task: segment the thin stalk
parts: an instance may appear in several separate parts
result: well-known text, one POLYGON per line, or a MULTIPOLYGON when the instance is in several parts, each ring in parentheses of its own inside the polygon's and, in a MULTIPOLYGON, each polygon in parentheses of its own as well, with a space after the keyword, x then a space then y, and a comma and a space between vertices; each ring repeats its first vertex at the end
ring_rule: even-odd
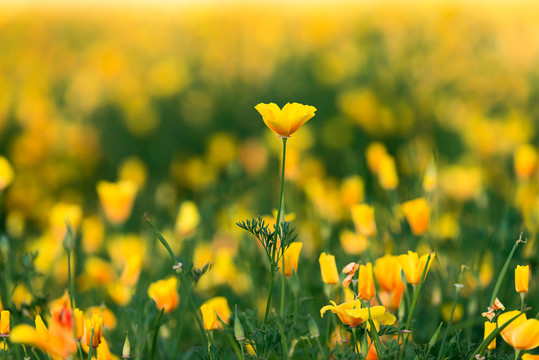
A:
POLYGON ((3 340, 3 351, 2 358, 5 359, 6 357, 6 337, 4 337, 3 340))
POLYGON ((521 300, 521 304, 520 311, 523 312, 524 312, 524 302, 525 294, 527 293, 521 292, 520 295, 521 300))
POLYGON ((456 290, 455 297, 448 324, 444 333, 444 335, 440 349, 437 358, 439 360, 442 356, 446 341, 447 336, 452 326, 452 323, 458 299, 462 285, 461 285, 464 268, 462 265, 457 284, 455 284, 456 290))
MULTIPOLYGON (((189 302, 192 308, 193 313, 201 334, 204 342, 207 343, 208 341, 202 322, 199 315, 198 310, 191 293, 187 280, 183 271, 180 269, 176 272, 178 272, 180 280, 180 284, 181 288, 185 289, 189 302)), ((160 232, 150 220, 146 213, 144 216, 147 223, 153 231, 158 239, 167 250, 174 264, 180 263, 180 260, 174 253, 166 240, 160 232)))
POLYGON ((358 357, 361 353, 360 349, 358 349, 357 332, 356 334, 357 330, 356 327, 352 327, 352 333, 354 345, 354 350, 358 355, 358 357))
POLYGON ((275 271, 273 266, 274 265, 270 266, 270 280, 267 299, 265 312, 264 319, 264 324, 267 324, 267 322, 271 300, 273 290, 273 286, 275 274, 275 271))
POLYGON ((78 342, 78 347, 79 359, 82 360, 83 360, 82 350, 81 348, 80 339, 78 342))
POLYGON ((492 295, 490 301, 490 305, 491 307, 494 303, 498 292, 506 272, 509 266, 509 264, 512 258, 519 243, 525 243, 528 241, 526 240, 522 240, 522 233, 521 233, 519 238, 515 243, 508 257, 507 258, 505 263, 499 275, 492 295))
POLYGON ((516 349, 515 350, 515 355, 514 360, 517 360, 519 356, 520 352, 520 350, 516 349))
POLYGON ((89 345, 88 358, 86 359, 91 360, 93 347, 93 342, 94 328, 92 328, 91 332, 91 336, 89 345))
POLYGON ((154 358, 156 344, 158 332, 160 327, 160 322, 164 312, 164 308, 162 308, 156 320, 154 325, 155 329, 153 335, 151 346, 150 355, 150 359, 153 360, 154 358))
POLYGON ((429 253, 419 282, 417 286, 414 285, 414 296, 410 310, 407 319, 405 327, 406 332, 403 336, 403 342, 402 344, 399 358, 402 358, 404 348, 407 342, 409 335, 408 331, 410 328, 411 322, 416 305, 419 297, 420 291, 425 280, 426 275, 431 258, 431 254, 429 253))
MULTIPOLYGON (((287 138, 283 136, 283 146, 282 163, 281 178, 280 189, 279 204, 276 222, 275 236, 279 236, 279 229, 281 221, 281 213, 283 205, 284 191, 285 160, 286 158, 286 146, 287 138)), ((284 247, 281 238, 281 245, 280 243, 281 251, 281 257, 282 275, 282 285, 280 314, 282 319, 284 316, 285 292, 285 279, 286 281, 285 270, 284 247)))
POLYGON ((71 271, 72 266, 71 265, 71 250, 67 249, 66 248, 67 256, 68 275, 69 291, 69 295, 71 307, 72 312, 73 311, 75 307, 74 298, 74 286, 73 279, 71 271))

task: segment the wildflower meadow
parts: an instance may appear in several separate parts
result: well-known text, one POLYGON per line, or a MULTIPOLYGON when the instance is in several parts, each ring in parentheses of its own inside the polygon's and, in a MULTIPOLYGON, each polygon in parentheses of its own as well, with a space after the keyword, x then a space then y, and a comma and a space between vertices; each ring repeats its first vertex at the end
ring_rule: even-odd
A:
POLYGON ((5 0, 0 7, 0 360, 223 359, 385 359, 436 360, 539 359, 538 226, 539 222, 539 4, 531 1, 308 1, 289 2, 137 0, 132 2, 5 0))

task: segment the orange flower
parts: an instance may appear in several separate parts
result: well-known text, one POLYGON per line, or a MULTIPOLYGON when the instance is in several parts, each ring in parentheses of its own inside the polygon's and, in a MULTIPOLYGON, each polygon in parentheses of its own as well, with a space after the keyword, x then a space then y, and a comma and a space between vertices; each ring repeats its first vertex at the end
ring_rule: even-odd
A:
POLYGON ((527 293, 528 291, 529 279, 529 265, 524 266, 518 265, 515 270, 515 287, 517 292, 522 293, 527 293))
POLYGON ((374 284, 372 263, 369 262, 365 265, 360 265, 359 269, 358 284, 358 294, 359 298, 365 301, 369 301, 373 298, 376 293, 374 284))
POLYGON ((83 338, 84 344, 89 347, 91 346, 94 350, 98 347, 101 342, 103 325, 103 318, 99 317, 99 316, 95 314, 87 321, 85 321, 85 330, 83 338), (93 335, 91 334, 93 330, 93 335))
POLYGON ((526 144, 522 144, 516 151, 514 155, 514 166, 515 172, 519 178, 524 179, 529 179, 533 172, 536 166, 537 160, 537 151, 532 145, 526 144))
MULTIPOLYGON (((423 255, 421 258, 418 258, 418 254, 409 250, 408 253, 409 254, 399 255, 399 261, 405 274, 407 280, 410 284, 414 285, 418 285, 423 271, 427 262, 428 254, 423 255)), ((427 273, 433 261, 435 254, 431 252, 431 259, 427 268, 427 273)))
POLYGON ((321 269, 321 273, 323 282, 330 285, 333 285, 339 282, 339 276, 337 268, 335 261, 335 257, 332 255, 328 255, 324 252, 319 256, 319 261, 321 269))
POLYGON ((274 103, 266 104, 264 103, 260 103, 254 107, 262 116, 263 120, 268 127, 277 134, 282 137, 289 137, 301 127, 306 122, 312 118, 315 114, 316 108, 312 106, 299 104, 300 103, 288 103, 281 109, 274 103))
POLYGON ((512 318, 520 314, 517 318, 508 325, 501 333, 502 337, 509 345, 518 350, 530 350, 539 346, 539 320, 533 319, 526 319, 526 315, 517 310, 511 311, 501 314, 498 318, 498 326, 501 326, 507 322, 512 318))
POLYGON ((376 260, 374 267, 374 273, 380 288, 380 297, 384 306, 394 309, 398 308, 406 285, 402 282, 401 275, 401 265, 397 256, 393 256, 388 254, 376 260))
POLYGON ((167 313, 171 312, 176 309, 179 304, 179 297, 177 289, 177 277, 172 277, 166 280, 161 280, 153 283, 149 286, 148 291, 148 296, 154 300, 156 304, 158 310, 164 309, 164 312, 167 313))
POLYGON ((225 297, 219 296, 221 297, 215 297, 205 302, 204 305, 206 305, 210 308, 206 308, 205 311, 209 311, 211 307, 216 314, 216 318, 213 320, 219 330, 223 330, 223 322, 228 325, 230 321, 231 310, 225 297))
POLYGON ((424 198, 420 198, 405 202, 402 206, 402 210, 410 226, 411 230, 414 235, 422 235, 428 230, 430 222, 430 207, 424 198))
POLYGON ((75 336, 77 340, 83 339, 82 338, 84 334, 84 315, 82 311, 80 309, 76 308, 74 311, 75 325, 75 336))
MULTIPOLYGON (((285 270, 285 276, 290 277, 292 273, 292 269, 297 272, 298 263, 299 257, 303 244, 300 242, 293 242, 287 249, 284 254, 285 270)), ((282 269, 280 268, 280 272, 282 273, 282 269)))
POLYGON ((4 311, 1 311, 0 320, 0 336, 8 336, 10 333, 10 312, 6 310, 2 310, 4 311))

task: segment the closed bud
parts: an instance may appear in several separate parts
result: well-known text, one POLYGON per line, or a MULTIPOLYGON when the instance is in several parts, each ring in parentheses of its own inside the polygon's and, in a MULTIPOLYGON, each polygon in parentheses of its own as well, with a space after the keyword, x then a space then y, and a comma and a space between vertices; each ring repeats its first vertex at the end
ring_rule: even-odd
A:
POLYGON ((443 322, 441 322, 439 326, 430 340, 428 344, 428 345, 432 347, 435 346, 436 343, 438 338, 441 331, 442 325, 443 327, 443 322))
POLYGON ((301 289, 301 287, 299 279, 295 270, 293 270, 292 273, 290 280, 291 280, 290 283, 292 293, 296 296, 298 295, 301 289))
POLYGON ((235 310, 234 329, 234 334, 237 341, 241 341, 245 340, 245 337, 243 328, 239 319, 237 307, 237 305, 235 305, 235 310))
POLYGON ((125 359, 131 358, 130 353, 130 345, 128 335, 127 331, 123 347, 122 354, 122 358, 125 359))

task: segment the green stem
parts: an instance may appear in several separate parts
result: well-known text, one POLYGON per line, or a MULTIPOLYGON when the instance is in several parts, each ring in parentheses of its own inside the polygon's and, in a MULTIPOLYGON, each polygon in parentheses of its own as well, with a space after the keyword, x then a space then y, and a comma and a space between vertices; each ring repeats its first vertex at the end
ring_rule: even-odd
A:
POLYGON ((273 290, 273 286, 275 274, 275 270, 272 264, 270 267, 270 280, 267 299, 265 312, 264 319, 264 324, 267 324, 267 322, 271 300, 273 290))
MULTIPOLYGON (((282 160, 281 181, 280 188, 279 205, 277 214, 275 236, 278 236, 281 219, 281 213, 283 205, 284 193, 284 184, 285 166, 286 150, 286 146, 287 138, 283 136, 283 151, 282 160)), ((285 292, 285 282, 286 278, 285 273, 285 269, 284 248, 282 240, 280 245, 281 249, 282 283, 281 301, 280 314, 282 319, 284 316, 285 292)))
POLYGON ((94 328, 92 328, 91 332, 91 336, 89 345, 88 358, 86 359, 91 360, 93 347, 93 342, 94 328))
POLYGON ((521 233, 519 238, 515 243, 508 257, 507 258, 505 263, 499 275, 492 295, 490 301, 490 306, 491 308, 494 303, 496 298, 504 276, 507 271, 510 262, 512 258, 519 243, 525 243, 526 241, 527 240, 522 240, 522 233, 521 233))
POLYGON ((354 327, 353 326, 352 331, 354 346, 354 350, 358 356, 361 354, 361 351, 359 351, 358 346, 357 335, 356 331, 357 331, 356 327, 354 327))
POLYGON ((72 312, 73 311, 75 307, 74 298, 74 288, 72 275, 71 270, 71 250, 67 249, 66 248, 67 256, 68 275, 69 291, 69 295, 71 307, 72 312))
POLYGON ((516 349, 515 350, 515 355, 514 360, 517 360, 519 356, 520 352, 520 350, 516 349))
POLYGON ((527 293, 521 292, 520 295, 521 300, 521 304, 520 311, 523 312, 524 312, 524 302, 525 294, 527 293))
POLYGON ((451 328, 455 310, 462 285, 461 285, 464 268, 465 267, 461 267, 461 269, 458 280, 457 284, 455 284, 456 288, 456 292, 451 313, 448 324, 444 333, 444 335, 440 349, 437 358, 439 360, 442 356, 446 341, 447 336, 451 328))
MULTIPOLYGON (((208 341, 203 325, 199 315, 198 310, 193 298, 184 273, 181 269, 177 270, 180 280, 180 285, 185 291, 187 295, 188 299, 193 311, 194 316, 198 326, 204 342, 207 343, 208 341)), ((166 240, 160 232, 150 220, 146 213, 144 216, 147 223, 154 232, 154 233, 158 239, 167 250, 174 264, 180 263, 180 260, 174 253, 166 240)))
POLYGON ((3 346, 4 344, 3 348, 4 346, 3 351, 2 358, 5 359, 6 355, 6 337, 4 337, 3 340, 3 346))
POLYGON ((399 358, 402 358, 404 348, 407 342, 409 335, 409 331, 414 311, 419 297, 420 291, 425 280, 426 275, 431 258, 432 254, 429 253, 419 282, 417 286, 413 285, 414 291, 414 296, 410 310, 407 319, 405 327, 406 332, 403 336, 403 341, 401 349, 399 358))
POLYGON ((83 358, 81 346, 80 341, 78 341, 78 347, 79 359, 82 360, 83 360, 83 358))
POLYGON ((162 308, 156 320, 154 325, 155 329, 153 335, 151 346, 150 355, 150 359, 153 360, 154 358, 156 344, 158 332, 160 327, 160 322, 164 312, 164 308, 162 308))

